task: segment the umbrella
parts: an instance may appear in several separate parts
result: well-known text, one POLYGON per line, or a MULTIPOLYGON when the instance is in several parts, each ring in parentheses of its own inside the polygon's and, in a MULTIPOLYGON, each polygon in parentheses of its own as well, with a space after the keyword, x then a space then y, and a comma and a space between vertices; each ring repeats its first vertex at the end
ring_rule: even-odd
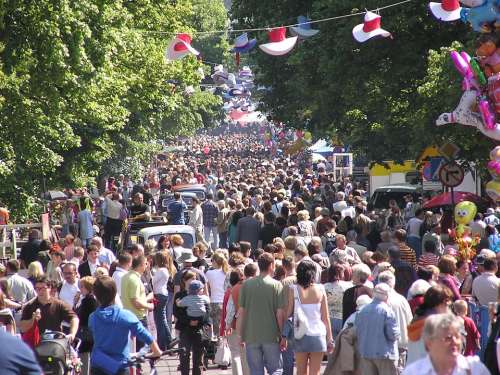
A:
MULTIPOLYGON (((475 194, 468 192, 454 191, 453 196, 455 204, 464 201, 470 201, 478 205, 482 205, 487 204, 487 200, 475 194)), ((432 208, 451 205, 452 204, 451 199, 451 192, 446 192, 432 198, 423 205, 423 208, 432 208)))

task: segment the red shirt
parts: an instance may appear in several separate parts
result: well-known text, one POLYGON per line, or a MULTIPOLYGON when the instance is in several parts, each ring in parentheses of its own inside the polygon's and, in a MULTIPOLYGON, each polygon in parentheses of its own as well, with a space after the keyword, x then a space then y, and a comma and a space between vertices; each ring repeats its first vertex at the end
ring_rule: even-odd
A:
POLYGON ((477 354, 478 348, 476 344, 476 340, 480 338, 480 334, 474 322, 471 318, 467 317, 463 317, 464 323, 464 327, 467 334, 465 347, 464 356, 473 356, 477 354))

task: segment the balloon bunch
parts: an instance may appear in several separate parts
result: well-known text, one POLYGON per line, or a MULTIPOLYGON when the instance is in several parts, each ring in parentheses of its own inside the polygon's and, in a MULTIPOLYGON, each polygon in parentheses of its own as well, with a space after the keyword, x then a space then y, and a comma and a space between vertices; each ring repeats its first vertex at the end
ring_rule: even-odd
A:
POLYGON ((480 236, 473 236, 470 229, 467 225, 473 220, 477 212, 477 207, 473 202, 467 201, 462 201, 455 206, 454 215, 455 221, 457 225, 455 229, 449 231, 450 238, 453 238, 458 248, 458 258, 465 260, 470 260, 476 255, 475 247, 480 243, 480 236))
MULTIPOLYGON (((474 31, 482 33, 478 39, 475 57, 471 58, 466 52, 452 51, 450 55, 456 68, 463 78, 462 87, 463 93, 458 105, 451 113, 442 113, 436 121, 437 126, 453 123, 474 127, 484 135, 500 142, 500 34, 497 30, 500 25, 500 0, 460 0, 462 4, 468 7, 461 7, 458 0, 444 0, 440 3, 433 2, 429 4, 432 14, 441 21, 452 22, 461 19, 464 23, 469 23, 474 31)), ((500 150, 498 145, 490 154, 488 169, 493 178, 487 185, 487 193, 494 201, 500 201, 500 150)))
POLYGON ((496 202, 500 201, 500 146, 496 146, 490 153, 490 160, 487 166, 489 172, 493 179, 486 184, 486 191, 489 196, 496 202))

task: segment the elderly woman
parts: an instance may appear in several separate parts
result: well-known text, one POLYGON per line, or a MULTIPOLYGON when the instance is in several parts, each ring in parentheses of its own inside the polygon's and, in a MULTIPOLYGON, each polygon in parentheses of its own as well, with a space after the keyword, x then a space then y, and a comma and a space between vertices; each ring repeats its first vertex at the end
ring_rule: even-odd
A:
POLYGON ((307 245, 311 240, 312 238, 315 234, 315 229, 314 224, 311 220, 310 222, 309 212, 306 210, 302 210, 297 213, 298 222, 297 225, 299 229, 299 236, 303 237, 307 245))
POLYGON ((438 263, 438 267, 440 272, 438 279, 438 283, 443 285, 447 287, 452 291, 453 295, 453 299, 456 300, 461 298, 459 288, 458 282, 455 276, 455 273, 457 269, 456 264, 457 261, 456 258, 450 255, 445 255, 440 258, 438 263))
POLYGON ((462 341, 462 323, 460 319, 451 313, 446 313, 442 314, 434 314, 426 319, 422 335, 427 353, 425 357, 411 364, 403 371, 403 375, 426 374, 432 375, 449 374, 461 374, 486 375, 490 374, 487 368, 482 364, 477 356, 464 357, 461 353, 462 341))
POLYGON ((342 323, 344 323, 351 314, 356 311, 356 301, 358 297, 365 294, 372 297, 373 291, 373 285, 368 279, 371 275, 371 271, 369 267, 365 264, 357 264, 352 267, 352 281, 354 286, 346 290, 345 290, 342 301, 342 323))

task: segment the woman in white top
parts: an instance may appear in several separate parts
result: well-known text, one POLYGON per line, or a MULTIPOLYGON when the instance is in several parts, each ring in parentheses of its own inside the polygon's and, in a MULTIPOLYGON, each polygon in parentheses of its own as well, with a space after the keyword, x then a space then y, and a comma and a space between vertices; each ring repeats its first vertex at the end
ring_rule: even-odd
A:
POLYGON ((223 300, 225 291, 224 284, 229 268, 228 262, 223 252, 216 251, 212 257, 212 269, 208 270, 205 275, 206 275, 207 283, 209 288, 210 302, 210 315, 213 322, 213 330, 215 336, 219 336, 220 320, 221 320, 223 300))
POLYGON ((307 330, 303 337, 294 341, 294 348, 296 360, 297 374, 320 375, 321 362, 325 352, 331 352, 333 349, 333 341, 326 294, 323 285, 314 283, 316 276, 316 265, 311 261, 305 260, 300 262, 297 268, 297 284, 291 286, 290 293, 288 293, 288 299, 287 318, 292 315, 296 316, 300 308, 305 316, 307 330))
POLYGON ((299 229, 299 236, 303 237, 306 244, 307 245, 315 234, 315 229, 314 224, 311 220, 310 222, 309 212, 306 210, 302 210, 297 213, 298 221, 297 225, 299 229))
POLYGON ((154 254, 154 258, 155 272, 152 280, 154 297, 155 297, 154 315, 154 319, 157 332, 157 341, 161 350, 165 350, 172 340, 170 329, 167 323, 167 316, 168 286, 169 278, 175 276, 175 269, 171 255, 166 251, 159 251, 154 254))
POLYGON ((110 249, 114 249, 113 242, 113 237, 119 236, 122 229, 123 221, 121 218, 121 213, 123 206, 120 200, 121 198, 119 193, 115 192, 109 192, 105 195, 106 211, 106 220, 104 228, 104 234, 103 238, 105 247, 110 249))
POLYGON ((490 374, 489 370, 480 361, 479 357, 475 356, 464 357, 461 352, 463 342, 462 337, 463 324, 461 319, 450 313, 443 314, 435 314, 428 317, 425 321, 423 332, 423 338, 427 352, 425 357, 407 366, 403 371, 403 375, 439 375, 443 374, 452 375, 486 375, 490 374))

